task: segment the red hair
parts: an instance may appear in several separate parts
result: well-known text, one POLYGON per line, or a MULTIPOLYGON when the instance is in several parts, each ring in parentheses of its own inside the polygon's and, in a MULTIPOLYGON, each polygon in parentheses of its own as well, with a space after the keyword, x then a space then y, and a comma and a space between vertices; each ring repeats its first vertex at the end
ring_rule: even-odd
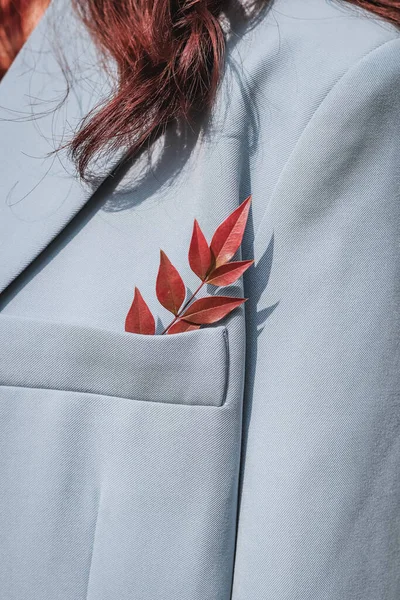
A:
MULTIPOLYGON (((157 137, 169 122, 183 120, 191 123, 198 114, 212 106, 223 67, 225 42, 222 20, 231 4, 231 0, 73 0, 75 8, 105 57, 113 59, 119 72, 115 95, 89 114, 68 146, 82 179, 87 178, 92 159, 98 154, 123 148, 133 155, 145 144, 157 137)), ((400 0, 346 0, 396 25, 400 27, 400 0)), ((250 16, 269 4, 271 0, 255 0, 250 16)))
POLYGON ((6 72, 27 38, 33 29, 50 0, 0 0, 0 80, 6 72))

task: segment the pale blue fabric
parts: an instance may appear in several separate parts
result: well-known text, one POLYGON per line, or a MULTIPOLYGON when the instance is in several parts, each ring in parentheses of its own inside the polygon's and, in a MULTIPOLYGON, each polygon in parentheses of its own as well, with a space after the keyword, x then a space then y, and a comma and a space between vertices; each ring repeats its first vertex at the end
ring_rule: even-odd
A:
POLYGON ((11 600, 397 600, 400 596, 400 328, 400 40, 397 28, 339 0, 276 0, 251 29, 238 23, 228 43, 227 65, 212 116, 204 135, 178 136, 171 131, 122 175, 111 176, 120 156, 102 164, 105 179, 95 190, 81 183, 65 153, 45 156, 69 135, 84 114, 110 91, 110 82, 98 67, 91 43, 72 15, 68 1, 55 0, 0 85, 0 404, 0 599, 11 600), (251 193, 252 208, 240 258, 255 258, 255 264, 236 285, 216 291, 249 299, 220 323, 192 332, 153 338, 124 332, 124 319, 137 285, 157 318, 158 334, 171 318, 156 300, 154 285, 162 247, 193 292, 198 283, 186 261, 194 217, 209 239, 218 224, 251 193), (75 75, 66 102, 63 56, 75 75))

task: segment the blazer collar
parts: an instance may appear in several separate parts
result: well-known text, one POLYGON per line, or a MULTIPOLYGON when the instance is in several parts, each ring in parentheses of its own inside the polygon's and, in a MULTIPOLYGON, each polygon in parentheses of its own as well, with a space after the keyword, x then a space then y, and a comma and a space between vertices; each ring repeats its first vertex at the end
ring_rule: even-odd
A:
POLYGON ((30 37, 0 84, 0 163, 1 167, 0 190, 0 293, 10 284, 69 222, 93 194, 94 189, 82 184, 71 161, 65 152, 51 153, 69 137, 84 115, 104 97, 108 84, 105 75, 97 65, 95 50, 90 38, 77 21, 68 2, 53 2, 38 26, 30 37), (65 64, 74 69, 72 85, 64 102, 67 85, 65 64), (80 64, 80 73, 75 72, 80 64), (63 35, 57 35, 62 28, 63 35))

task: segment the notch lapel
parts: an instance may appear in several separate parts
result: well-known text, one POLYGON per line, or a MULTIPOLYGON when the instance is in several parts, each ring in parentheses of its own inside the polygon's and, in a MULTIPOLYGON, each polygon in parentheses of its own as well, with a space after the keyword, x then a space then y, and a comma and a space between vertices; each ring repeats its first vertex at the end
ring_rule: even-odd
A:
POLYGON ((99 102, 109 88, 106 76, 99 67, 93 43, 73 12, 69 0, 54 0, 41 21, 22 49, 0 85, 0 163, 1 167, 0 190, 0 293, 12 282, 71 220, 93 194, 94 189, 81 183, 66 151, 49 154, 68 139, 84 115, 99 102), (67 83, 65 64, 71 69, 72 83, 66 98, 67 83))

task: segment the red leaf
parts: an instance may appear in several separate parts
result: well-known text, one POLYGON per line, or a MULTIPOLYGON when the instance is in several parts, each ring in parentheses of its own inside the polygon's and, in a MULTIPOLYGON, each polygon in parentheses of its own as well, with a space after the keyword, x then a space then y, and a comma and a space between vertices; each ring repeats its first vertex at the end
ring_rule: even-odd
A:
POLYGON ((205 237, 196 219, 194 221, 193 231, 189 249, 188 257, 190 266, 193 272, 203 281, 211 265, 211 261, 212 257, 211 252, 205 237))
POLYGON ((216 322, 224 317, 237 307, 247 300, 247 298, 238 298, 223 296, 208 296, 197 300, 192 303, 181 316, 192 323, 201 324, 207 324, 216 322))
POLYGON ((186 289, 183 281, 177 270, 172 264, 165 253, 160 249, 160 263, 156 283, 156 294, 159 301, 164 307, 175 315, 177 315, 180 307, 185 299, 186 293, 186 289))
POLYGON ((200 328, 200 325, 193 324, 180 319, 179 319, 167 330, 166 334, 174 334, 192 330, 196 330, 200 328))
POLYGON ((155 320, 148 306, 144 300, 138 288, 135 286, 134 298, 131 306, 127 314, 125 322, 125 331, 127 332, 151 335, 155 335, 155 320))
POLYGON ((250 206, 251 194, 219 225, 215 232, 211 241, 210 247, 215 258, 215 266, 218 267, 228 262, 234 255, 241 244, 245 229, 250 206))
POLYGON ((254 262, 254 260, 247 260, 245 261, 234 261, 220 266, 213 270, 210 274, 206 281, 210 284, 217 286, 224 286, 229 285, 235 282, 254 262))

